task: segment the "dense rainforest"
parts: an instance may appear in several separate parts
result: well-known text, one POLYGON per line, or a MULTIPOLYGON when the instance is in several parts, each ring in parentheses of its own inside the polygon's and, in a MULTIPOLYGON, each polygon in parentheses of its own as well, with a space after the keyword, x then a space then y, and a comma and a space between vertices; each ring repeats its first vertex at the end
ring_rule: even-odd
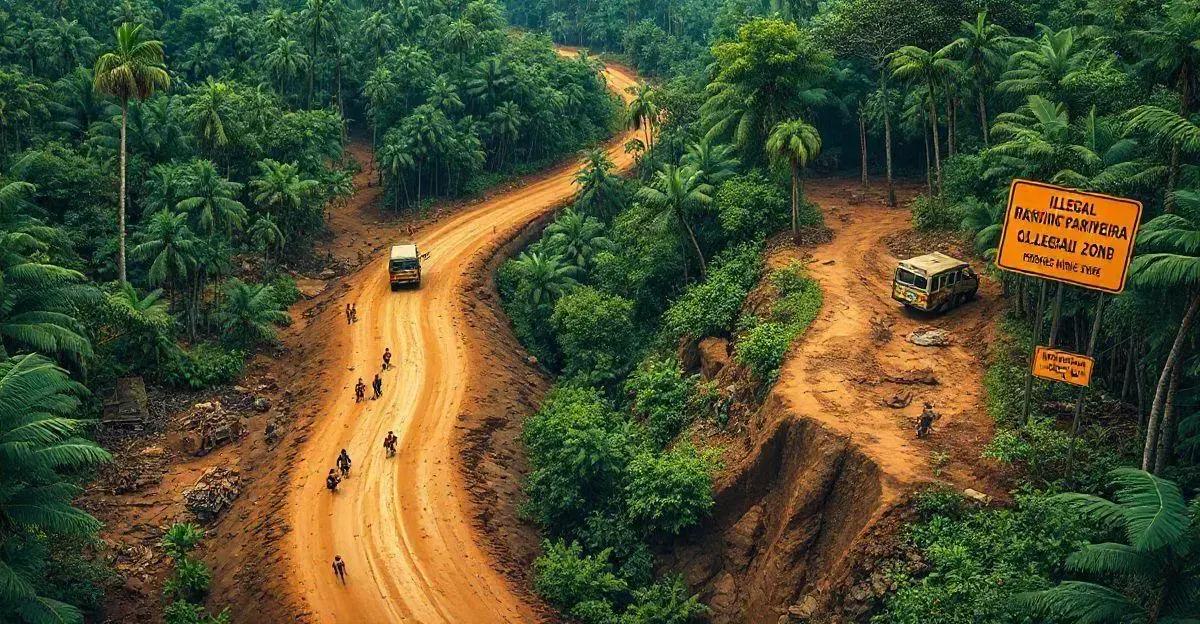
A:
MULTIPOLYGON (((996 433, 984 455, 1014 470, 1014 505, 977 509, 941 488, 923 492, 904 538, 929 564, 921 575, 896 567, 891 590, 871 617, 878 622, 1188 622, 1200 611, 1200 502, 1197 317, 1200 306, 1200 4, 1195 0, 1006 0, 652 1, 601 3, 567 0, 247 0, 14 1, 0 7, 0 620, 35 624, 100 618, 111 573, 92 553, 98 522, 71 504, 84 482, 111 458, 93 439, 101 399, 118 377, 135 374, 165 388, 200 389, 237 380, 250 354, 273 345, 298 292, 290 272, 311 262, 330 204, 348 199, 359 168, 372 166, 390 210, 420 212, 439 200, 469 195, 578 151, 610 134, 618 117, 638 132, 624 147, 637 158, 634 177, 623 179, 602 151, 590 151, 576 179, 578 195, 536 242, 502 267, 497 280, 516 334, 558 384, 525 425, 527 515, 542 531, 545 552, 534 565, 534 588, 565 616, 584 623, 683 623, 703 618, 707 610, 690 587, 655 558, 711 513, 721 450, 692 443, 697 425, 723 428, 728 406, 714 387, 687 373, 676 355, 679 342, 733 335, 733 359, 765 390, 822 305, 820 285, 798 264, 768 270, 762 260, 767 245, 821 238, 822 210, 803 195, 806 177, 854 174, 862 185, 883 185, 893 205, 897 178, 919 178, 926 191, 911 202, 914 228, 935 236, 966 238, 983 266, 994 257, 1010 179, 1020 177, 1139 199, 1146 206, 1127 291, 1102 303, 1096 293, 994 270, 1009 303, 984 381, 996 433), (1036 342, 1085 352, 1096 324, 1096 381, 1072 415, 1076 392, 1036 381, 1029 410, 1022 409, 1029 349, 1036 342), (649 78, 623 110, 596 74, 603 58, 629 64, 649 78), (774 299, 766 314, 745 314, 742 304, 761 281, 774 299), (551 42, 591 48, 595 55, 560 56, 551 42), (354 141, 374 150, 371 163, 347 157, 354 141)), ((163 608, 170 624, 238 620, 201 607, 212 574, 189 554, 203 536, 196 526, 173 526, 161 544, 174 563, 163 608)))

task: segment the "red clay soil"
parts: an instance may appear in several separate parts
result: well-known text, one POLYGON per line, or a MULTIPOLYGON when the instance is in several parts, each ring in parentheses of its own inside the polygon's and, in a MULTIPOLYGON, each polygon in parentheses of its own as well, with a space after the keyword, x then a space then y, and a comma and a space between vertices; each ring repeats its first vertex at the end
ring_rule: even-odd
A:
MULTIPOLYGON (((890 298, 890 283, 896 260, 888 250, 888 238, 911 229, 908 210, 886 207, 877 191, 850 205, 858 186, 850 180, 809 181, 805 194, 823 208, 833 240, 805 251, 788 245, 769 254, 769 268, 803 260, 824 291, 824 305, 818 318, 793 348, 761 409, 748 419, 746 434, 726 448, 726 468, 716 483, 716 508, 712 519, 677 550, 673 562, 713 608, 713 622, 775 622, 791 606, 810 593, 828 610, 850 601, 851 587, 884 549, 877 547, 900 526, 906 500, 918 489, 937 480, 1002 497, 1005 491, 996 468, 979 455, 992 436, 993 424, 986 412, 981 386, 986 348, 1003 307, 996 284, 985 280, 977 300, 939 317, 908 311, 890 298), (945 347, 919 347, 905 338, 923 325, 948 330, 953 343, 945 347), (941 415, 930 438, 915 439, 913 425, 924 401, 931 401, 941 415), (912 403, 899 410, 884 405, 896 395, 910 395, 912 403)), ((905 186, 900 196, 910 198, 918 190, 905 186)))
MULTIPOLYGON (((269 415, 247 414, 248 436, 201 459, 183 455, 170 436, 149 441, 162 448, 168 469, 161 482, 121 496, 96 487, 86 501, 107 523, 103 537, 121 553, 125 569, 145 569, 111 597, 111 621, 161 621, 163 560, 146 548, 170 522, 189 519, 178 494, 207 467, 221 465, 239 470, 244 489, 232 508, 212 524, 201 556, 215 572, 210 605, 231 607, 235 622, 527 622, 548 620, 547 610, 533 597, 524 575, 537 551, 537 532, 517 516, 524 463, 519 451, 519 424, 547 388, 546 379, 527 364, 500 308, 492 278, 495 267, 574 195, 573 176, 581 164, 574 160, 513 183, 481 199, 437 211, 412 232, 379 208, 380 189, 370 184, 369 152, 358 145, 351 150, 365 168, 356 178, 357 194, 329 214, 333 235, 325 250, 343 263, 367 262, 343 280, 329 280, 314 299, 297 304, 277 357, 257 357, 244 384, 250 394, 274 397, 269 415), (429 253, 420 290, 390 291, 380 248, 410 238, 429 253), (383 372, 384 398, 355 405, 350 388, 360 376, 370 383, 386 345, 395 353, 392 370, 383 372), (324 489, 324 476, 342 447, 355 459, 353 475, 332 495, 324 489), (336 584, 329 565, 335 553, 347 559, 348 585, 336 584), (385 458, 380 441, 389 429, 400 437, 397 457, 385 458), (264 432, 269 419, 282 429, 281 440, 269 445, 264 432), (347 303, 357 304, 359 323, 348 325, 342 311, 347 303)), ((634 84, 633 72, 610 64, 606 78, 617 93, 634 84)), ((622 171, 633 165, 622 149, 625 133, 606 144, 609 155, 622 171)))

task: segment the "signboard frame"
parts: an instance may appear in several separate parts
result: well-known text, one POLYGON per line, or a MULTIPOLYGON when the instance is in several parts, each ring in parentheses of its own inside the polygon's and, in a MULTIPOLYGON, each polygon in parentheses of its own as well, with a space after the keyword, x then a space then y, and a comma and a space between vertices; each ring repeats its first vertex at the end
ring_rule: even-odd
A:
POLYGON ((1011 183, 999 242, 995 259, 996 266, 1001 269, 1020 274, 1069 284, 1093 290, 1119 295, 1125 288, 1130 264, 1134 255, 1134 248, 1143 210, 1143 204, 1137 200, 1075 189, 1029 180, 1014 178, 1011 183), (1121 271, 1119 288, 1113 289, 1095 284, 1013 266, 1007 266, 1002 263, 1005 243, 1009 234, 1010 218, 1013 213, 1017 187, 1022 184, 1119 203, 1131 204, 1136 208, 1133 222, 1129 229, 1128 248, 1121 271))
POLYGON ((1036 377, 1051 381, 1064 383, 1082 388, 1090 387, 1090 383, 1095 363, 1094 358, 1090 356, 1076 353, 1041 345, 1035 345, 1031 374, 1036 377), (1063 354, 1086 361, 1086 383, 1077 383, 1061 377, 1048 374, 1040 374, 1039 365, 1045 353, 1059 353, 1063 354))

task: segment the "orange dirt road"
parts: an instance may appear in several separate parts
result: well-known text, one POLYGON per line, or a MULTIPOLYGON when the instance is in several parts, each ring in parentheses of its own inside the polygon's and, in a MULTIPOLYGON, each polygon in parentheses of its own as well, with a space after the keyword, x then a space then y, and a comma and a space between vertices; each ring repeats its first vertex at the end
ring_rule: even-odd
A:
MULTIPOLYGON (((360 321, 348 330, 346 346, 324 367, 328 374, 313 386, 332 390, 301 453, 286 510, 291 528, 287 552, 292 589, 305 600, 310 621, 355 624, 405 622, 466 624, 539 621, 538 611, 504 575, 496 571, 472 523, 471 505, 458 466, 455 426, 466 380, 489 372, 470 369, 463 334, 471 312, 459 303, 470 277, 462 270, 478 255, 512 237, 533 220, 567 201, 573 193, 572 179, 580 164, 573 162, 542 175, 524 187, 487 199, 417 233, 415 237, 422 252, 428 252, 421 289, 390 292, 384 259, 376 259, 350 278, 344 302, 356 302, 360 321), (353 404, 353 386, 360 377, 369 385, 380 364, 385 345, 394 351, 393 368, 383 373, 383 399, 353 404), (354 460, 352 475, 333 495, 326 491, 323 479, 343 447, 354 460), (385 459, 381 439, 391 429, 400 438, 396 457, 385 459), (343 587, 333 576, 331 561, 339 553, 347 562, 347 584, 343 587)), ((608 144, 608 153, 620 169, 627 169, 633 160, 622 151, 625 134, 608 144)), ((628 72, 609 67, 608 84, 619 93, 636 82, 628 72)))

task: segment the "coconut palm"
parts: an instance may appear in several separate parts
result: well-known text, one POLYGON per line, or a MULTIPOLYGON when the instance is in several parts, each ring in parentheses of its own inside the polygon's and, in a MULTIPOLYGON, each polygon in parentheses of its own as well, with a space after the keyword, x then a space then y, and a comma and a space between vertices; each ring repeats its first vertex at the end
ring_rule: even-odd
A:
POLYGON ((574 183, 579 188, 575 201, 575 207, 606 219, 618 206, 622 190, 622 180, 613 170, 615 165, 602 149, 595 148, 588 151, 583 167, 575 174, 574 183))
POLYGON ((1009 69, 1003 73, 997 87, 998 92, 1025 95, 1041 94, 1058 101, 1064 101, 1067 95, 1064 85, 1071 79, 1087 68, 1091 59, 1089 51, 1080 45, 1075 28, 1066 28, 1056 32, 1039 25, 1043 32, 1038 41, 1015 53, 1009 60, 1009 69))
POLYGON ((689 167, 665 164, 660 170, 656 171, 652 182, 639 190, 637 197, 652 207, 656 208, 670 216, 689 241, 699 263, 702 276, 706 271, 706 262, 688 218, 688 213, 697 206, 711 203, 712 187, 703 181, 701 173, 689 167))
POLYGON ((526 119, 519 106, 511 101, 506 101, 489 114, 487 118, 491 135, 496 138, 498 145, 498 155, 497 168, 502 168, 505 163, 514 142, 519 138, 521 129, 525 123, 526 119))
POLYGON ((156 90, 169 88, 170 78, 163 63, 164 56, 162 41, 148 39, 142 24, 125 23, 116 30, 116 45, 112 50, 98 57, 94 69, 94 86, 96 90, 116 98, 120 104, 122 121, 120 137, 119 164, 118 231, 118 274, 120 281, 126 281, 125 222, 126 200, 126 127, 129 101, 134 99, 141 101, 148 99, 156 90))
POLYGON ((941 169, 941 159, 937 102, 937 86, 949 72, 953 62, 942 51, 932 52, 916 46, 904 46, 889 56, 892 75, 898 79, 923 85, 927 92, 928 117, 932 134, 933 158, 936 183, 935 187, 939 194, 942 186, 941 169))
POLYGON ((287 239, 271 214, 263 214, 258 217, 248 230, 247 233, 256 246, 263 254, 265 262, 270 260, 272 250, 281 251, 287 239))
POLYGON ((983 140, 986 147, 989 143, 989 127, 987 107, 988 93, 1015 45, 1007 30, 1001 26, 987 21, 987 11, 980 11, 973 22, 964 21, 960 23, 960 36, 937 53, 947 58, 955 58, 960 62, 975 93, 983 140))
POLYGON ((335 30, 337 18, 336 14, 337 8, 334 4, 337 0, 308 0, 300 14, 300 19, 309 47, 307 106, 311 107, 314 93, 316 67, 321 63, 320 55, 328 39, 335 30))
POLYGON ((523 277, 522 283, 526 285, 527 291, 523 293, 526 300, 532 309, 548 310, 557 299, 578 285, 581 273, 577 266, 563 262, 560 256, 538 251, 527 251, 521 253, 514 261, 515 268, 523 277))
POLYGON ((627 106, 627 112, 628 124, 631 129, 644 132, 645 140, 645 145, 649 148, 653 146, 653 132, 658 120, 660 111, 655 101, 657 92, 648 83, 640 83, 635 86, 627 87, 626 92, 633 96, 627 106))
POLYGON ((242 185, 221 177, 212 161, 202 160, 194 162, 188 171, 185 186, 185 198, 178 202, 176 208, 191 215, 198 231, 210 236, 220 230, 227 238, 231 238, 235 229, 239 230, 244 226, 247 216, 246 207, 235 199, 242 189, 242 185))
POLYGON ((1026 104, 1013 112, 999 115, 992 131, 998 142, 983 153, 996 157, 997 164, 984 176, 1000 178, 1022 176, 1075 187, 1086 186, 1089 180, 1089 173, 1102 166, 1102 159, 1074 132, 1065 105, 1034 95, 1028 97, 1026 104))
POLYGON ((1180 96, 1180 115, 1189 116, 1196 97, 1194 86, 1200 78, 1200 13, 1195 3, 1189 0, 1173 0, 1165 4, 1160 19, 1155 21, 1154 28, 1132 32, 1142 58, 1150 62, 1167 84, 1174 84, 1180 96))
POLYGON ((294 40, 284 37, 279 37, 264 58, 264 64, 268 72, 276 79, 278 92, 284 98, 288 93, 287 85, 303 72, 307 68, 309 61, 308 55, 304 53, 302 45, 294 40))
POLYGON ((320 183, 316 180, 303 177, 296 163, 283 163, 270 159, 257 162, 260 174, 249 181, 251 199, 260 207, 272 213, 286 226, 289 222, 289 214, 301 211, 317 191, 320 183))
POLYGON ((460 64, 465 61, 467 56, 474 47, 479 34, 478 30, 475 25, 465 20, 453 20, 446 29, 444 42, 447 50, 458 54, 460 64))
POLYGON ((367 112, 372 124, 372 146, 378 146, 378 130, 383 122, 381 118, 385 110, 396 98, 399 92, 399 88, 394 79, 393 73, 385 66, 381 65, 371 72, 363 86, 362 93, 367 100, 367 112))
POLYGON ((185 283, 187 279, 197 267, 199 254, 199 241, 188 227, 186 214, 177 214, 166 210, 162 210, 151 215, 146 225, 138 235, 139 243, 131 250, 134 258, 149 265, 147 277, 150 284, 176 287, 185 283))
POLYGON ((88 392, 83 386, 71 380, 67 372, 43 356, 30 354, 0 360, 0 542, 6 545, 0 552, 0 619, 7 621, 82 623, 84 618, 78 609, 40 594, 38 579, 43 578, 44 550, 25 547, 33 534, 90 536, 100 527, 99 522, 86 513, 71 506, 72 499, 83 490, 68 476, 109 461, 111 455, 83 436, 86 423, 76 418, 80 397, 88 392))
POLYGON ((458 93, 457 87, 452 83, 447 75, 442 74, 427 88, 427 102, 436 108, 447 114, 452 114, 463 110, 464 104, 458 93))
POLYGON ((1163 214, 1145 223, 1139 231, 1136 248, 1138 252, 1130 265, 1130 284, 1140 289, 1162 292, 1178 293, 1187 298, 1188 303, 1158 378, 1147 424, 1147 433, 1143 451, 1142 466, 1144 470, 1154 471, 1159 460, 1159 438, 1162 425, 1160 421, 1165 407, 1170 379, 1175 367, 1181 365, 1180 359, 1190 330, 1200 309, 1200 191, 1178 191, 1173 195, 1180 208, 1180 214, 1163 214))
POLYGON ((476 110, 485 110, 499 101, 506 95, 513 82, 513 76, 508 65, 496 56, 478 64, 475 69, 472 77, 466 82, 466 92, 475 99, 478 106, 476 110))
POLYGON ((251 347, 264 343, 273 343, 277 341, 276 326, 285 325, 291 322, 290 316, 279 307, 273 287, 260 284, 247 284, 234 277, 226 284, 224 301, 218 313, 218 321, 225 336, 240 346, 251 347))
POLYGON ((734 154, 732 146, 725 144, 716 144, 705 137, 689 146, 681 159, 681 164, 691 167, 702 173, 703 180, 715 188, 722 183, 736 175, 740 162, 734 154))
POLYGON ((572 209, 565 212, 546 229, 545 234, 547 247, 555 252, 573 265, 585 271, 591 267, 595 255, 601 251, 611 250, 613 246, 611 241, 604 235, 605 225, 597 219, 572 209))
POLYGON ((821 137, 816 128, 799 119, 779 123, 772 131, 767 141, 766 150, 775 163, 787 164, 790 171, 792 187, 792 227, 794 240, 799 241, 799 205, 801 198, 801 174, 803 169, 819 155, 821 148, 821 137))
POLYGON ((389 131, 384 138, 384 143, 377 156, 381 167, 381 175, 386 172, 388 181, 393 187, 393 206, 395 210, 399 210, 401 205, 401 191, 403 191, 405 203, 408 203, 407 177, 414 168, 416 163, 414 154, 409 143, 402 137, 398 131, 389 131))
POLYGON ((227 121, 233 116, 232 105, 233 90, 228 84, 216 80, 210 75, 203 84, 197 87, 187 107, 186 118, 191 124, 196 137, 209 148, 210 153, 224 153, 223 148, 229 144, 231 132, 227 121))
POLYGON ((1134 108, 1125 113, 1129 132, 1146 136, 1150 141, 1170 153, 1165 191, 1164 207, 1169 213, 1173 208, 1173 192, 1178 182, 1181 154, 1190 155, 1200 154, 1200 125, 1183 115, 1154 105, 1143 105, 1134 108))
POLYGON ((1018 602, 1036 615, 1058 622, 1131 624, 1182 623, 1194 621, 1200 609, 1200 572, 1195 557, 1200 548, 1200 502, 1186 503, 1177 484, 1140 470, 1121 468, 1110 473, 1115 492, 1112 500, 1085 494, 1065 494, 1054 497, 1097 525, 1123 535, 1125 543, 1113 542, 1088 545, 1067 557, 1066 569, 1095 578, 1101 582, 1067 580, 1050 589, 1019 595, 1018 602))
POLYGON ((358 34, 361 41, 367 43, 372 53, 373 61, 377 63, 390 49, 390 44, 395 38, 396 32, 386 12, 382 11, 374 11, 359 25, 358 34))

